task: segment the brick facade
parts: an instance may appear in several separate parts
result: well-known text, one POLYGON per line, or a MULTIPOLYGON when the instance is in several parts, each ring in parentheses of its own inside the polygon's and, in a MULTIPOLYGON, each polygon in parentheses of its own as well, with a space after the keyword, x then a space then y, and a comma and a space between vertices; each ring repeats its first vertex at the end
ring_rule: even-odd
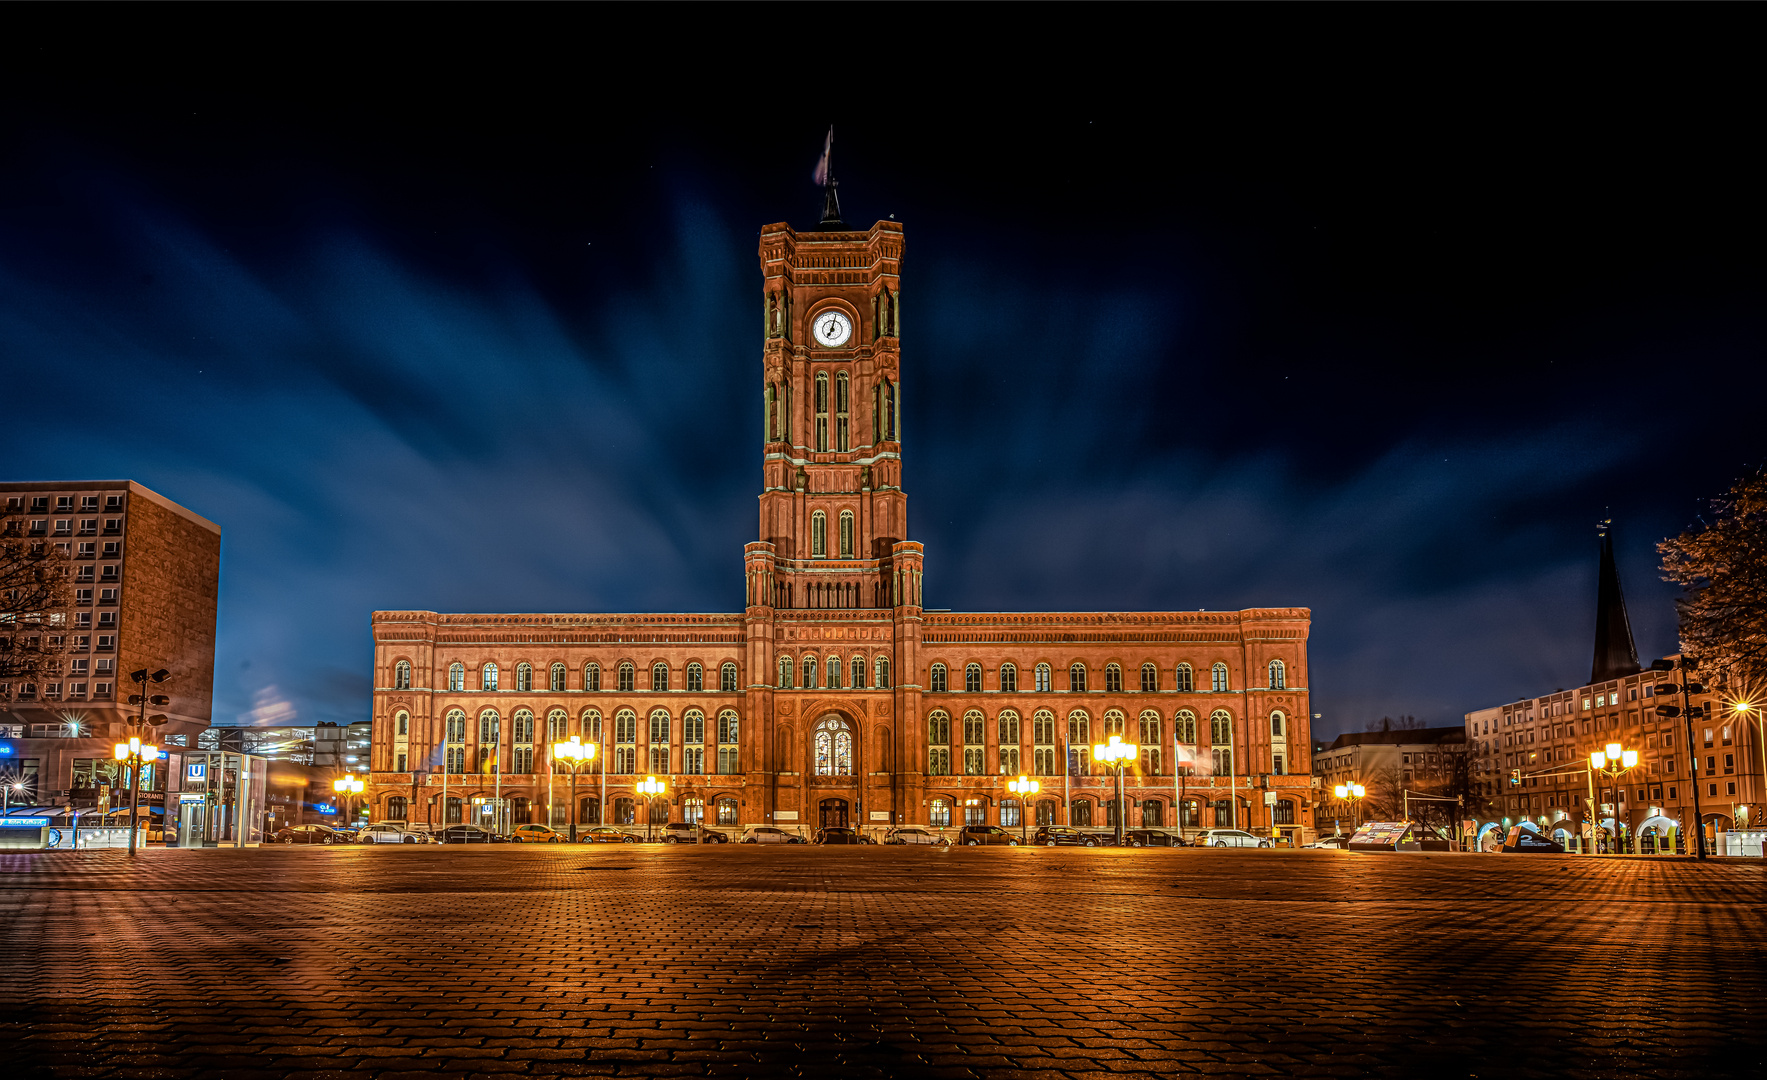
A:
POLYGON ((906 496, 901 486, 901 225, 888 220, 866 230, 799 233, 783 223, 762 229, 762 482, 758 539, 744 548, 746 609, 733 613, 608 615, 375 613, 374 816, 440 823, 444 766, 449 800, 516 798, 516 818, 540 821, 567 799, 568 775, 547 770, 547 741, 567 732, 601 748, 578 790, 585 818, 610 820, 646 774, 668 780, 669 821, 781 826, 1013 823, 1008 779, 1036 774, 1043 785, 1031 822, 1106 824, 1112 780, 1083 760, 1090 745, 1115 732, 1152 750, 1126 778, 1127 822, 1205 827, 1230 818, 1301 838, 1310 829, 1308 611, 1300 607, 1222 612, 954 613, 923 608, 924 550, 906 537, 906 496), (1207 762, 1231 748, 1233 778, 1174 768, 1177 734, 1207 762), (496 665, 496 689, 486 687, 486 664, 496 665))

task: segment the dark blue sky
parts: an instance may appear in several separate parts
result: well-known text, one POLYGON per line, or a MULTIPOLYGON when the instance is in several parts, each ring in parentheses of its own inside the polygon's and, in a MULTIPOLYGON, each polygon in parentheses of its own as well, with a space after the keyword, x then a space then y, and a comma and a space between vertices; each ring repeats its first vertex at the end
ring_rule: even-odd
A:
POLYGON ((474 27, 479 15, 430 8, 421 49, 394 31, 355 32, 228 10, 205 33, 277 43, 276 52, 213 52, 143 22, 97 42, 51 29, 17 38, 0 111, 0 390, 6 401, 5 479, 134 478, 224 525, 216 722, 354 720, 367 716, 370 610, 732 610, 741 603, 740 546, 754 535, 759 469, 757 228, 770 221, 812 225, 820 203, 808 176, 830 120, 847 220, 905 222, 905 455, 913 537, 928 545, 928 603, 960 609, 1185 609, 1300 604, 1314 609, 1313 688, 1324 734, 1403 712, 1431 720, 1585 680, 1592 646, 1597 519, 1612 514, 1640 653, 1674 649, 1673 591, 1657 579, 1654 546, 1761 456, 1763 181, 1742 67, 1722 26, 1668 28, 1610 11, 1610 49, 1591 57, 1576 26, 1517 45, 1511 27, 1426 21, 1410 10, 1385 27, 1297 26, 1254 47, 1218 11, 1174 48, 1142 41, 1134 24, 1034 24, 1021 51, 975 58, 923 26, 880 71, 783 94, 734 23, 725 50, 623 58, 610 40, 584 54, 529 9, 520 27, 474 27), (1320 37, 1463 44, 1318 52, 1320 37), (166 35, 158 50, 127 48, 132 31, 166 35))

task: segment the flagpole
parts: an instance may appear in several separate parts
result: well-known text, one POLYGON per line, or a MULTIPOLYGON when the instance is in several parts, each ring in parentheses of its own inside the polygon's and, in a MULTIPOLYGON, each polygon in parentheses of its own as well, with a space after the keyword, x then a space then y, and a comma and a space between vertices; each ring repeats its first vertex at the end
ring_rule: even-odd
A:
POLYGON ((1072 774, 1073 760, 1071 755, 1071 726, 1072 722, 1071 717, 1068 723, 1070 727, 1064 734, 1064 822, 1067 826, 1072 827, 1071 814, 1071 799, 1069 782, 1072 774))
POLYGON ((1235 735, 1236 721, 1230 717, 1229 730, 1230 799, 1232 828, 1237 829, 1237 767, 1235 745, 1235 735))

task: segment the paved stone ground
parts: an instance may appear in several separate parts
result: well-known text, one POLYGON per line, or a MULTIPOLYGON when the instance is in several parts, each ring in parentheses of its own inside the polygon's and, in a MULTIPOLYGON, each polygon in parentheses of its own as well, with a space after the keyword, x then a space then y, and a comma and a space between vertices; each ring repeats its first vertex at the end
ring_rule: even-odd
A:
POLYGON ((142 852, 0 853, 0 1074, 12 1076, 389 1078, 533 1075, 655 1076, 1138 1077, 1180 1073, 1427 1077, 1751 1076, 1767 1075, 1767 869, 1759 863, 1282 851, 734 847, 312 848, 142 852))

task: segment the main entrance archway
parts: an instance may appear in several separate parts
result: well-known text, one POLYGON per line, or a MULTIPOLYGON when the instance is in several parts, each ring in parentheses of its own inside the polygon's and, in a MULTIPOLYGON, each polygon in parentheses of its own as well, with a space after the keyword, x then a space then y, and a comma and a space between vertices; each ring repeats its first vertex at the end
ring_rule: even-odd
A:
POLYGON ((819 828, 844 828, 849 826, 849 803, 846 799, 831 798, 822 800, 819 804, 819 828))

